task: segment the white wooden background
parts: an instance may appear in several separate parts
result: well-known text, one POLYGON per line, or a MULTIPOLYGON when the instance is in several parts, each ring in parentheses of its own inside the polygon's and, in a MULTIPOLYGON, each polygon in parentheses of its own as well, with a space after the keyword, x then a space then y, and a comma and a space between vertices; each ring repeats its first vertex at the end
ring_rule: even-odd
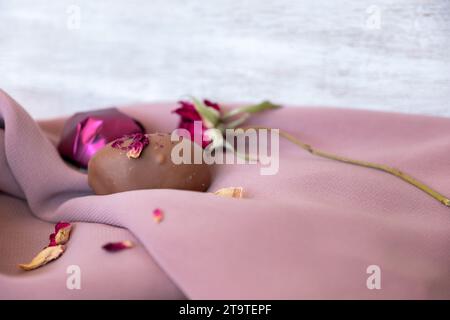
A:
POLYGON ((209 0, 131 0, 127 1, 57 0, 0 0, 0 86, 18 100, 36 117, 48 117, 109 105, 147 101, 174 101, 187 94, 230 102, 249 102, 268 98, 278 102, 301 105, 336 106, 443 115, 450 116, 450 0, 209 0))

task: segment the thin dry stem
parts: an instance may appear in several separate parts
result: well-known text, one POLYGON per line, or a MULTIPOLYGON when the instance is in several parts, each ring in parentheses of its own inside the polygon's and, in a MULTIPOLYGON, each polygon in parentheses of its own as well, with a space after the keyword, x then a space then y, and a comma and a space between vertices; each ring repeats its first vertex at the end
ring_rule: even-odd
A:
MULTIPOLYGON (((393 175, 418 188, 443 204, 448 207, 450 207, 450 199, 449 199, 437 191, 425 184, 419 181, 413 177, 395 168, 380 164, 364 161, 356 160, 322 151, 314 148, 310 145, 303 142, 287 132, 280 130, 280 135, 310 153, 321 157, 346 163, 379 170, 393 175)), ((271 130, 271 128, 260 126, 252 126, 250 127, 244 127, 241 129, 264 129, 271 130)))

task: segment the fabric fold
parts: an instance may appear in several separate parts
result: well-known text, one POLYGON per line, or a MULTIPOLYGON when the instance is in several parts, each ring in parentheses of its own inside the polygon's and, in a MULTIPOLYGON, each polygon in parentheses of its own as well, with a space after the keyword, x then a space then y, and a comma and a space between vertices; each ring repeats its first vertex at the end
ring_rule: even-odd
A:
MULTIPOLYGON (((4 132, 0 134, 0 190, 8 194, 24 198, 35 216, 49 222, 68 221, 106 224, 125 228, 131 232, 163 271, 189 299, 227 299, 394 298, 450 298, 450 210, 411 186, 384 173, 318 158, 304 152, 285 140, 280 142, 280 171, 272 176, 261 176, 257 165, 218 165, 211 191, 230 186, 243 185, 247 199, 223 199, 212 194, 173 190, 139 190, 104 196, 93 195, 87 184, 86 174, 67 165, 58 154, 54 145, 22 107, 5 93, 0 91, 0 116, 5 122, 4 132), (382 273, 382 290, 370 290, 367 286, 367 267, 378 265, 382 273), (150 215, 155 208, 161 208, 165 214, 164 222, 156 224, 150 215)), ((287 130, 330 151, 339 151, 349 156, 371 159, 399 167, 445 192, 450 193, 450 153, 442 153, 442 147, 447 145, 441 137, 450 135, 450 119, 430 117, 331 109, 305 109, 280 110, 254 117, 253 123, 287 130), (410 156, 393 155, 383 150, 395 150, 409 145, 410 156)), ((146 128, 169 127, 174 121, 167 105, 124 107, 126 113, 137 115, 146 128)), ((35 285, 45 289, 45 282, 35 279, 35 285)), ((81 252, 71 260, 83 259, 81 252)))

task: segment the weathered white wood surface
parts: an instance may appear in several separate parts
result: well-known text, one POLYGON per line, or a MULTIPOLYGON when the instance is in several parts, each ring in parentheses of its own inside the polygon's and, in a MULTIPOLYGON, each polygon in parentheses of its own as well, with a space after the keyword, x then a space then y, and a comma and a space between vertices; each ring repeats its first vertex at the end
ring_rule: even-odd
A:
POLYGON ((16 98, 36 117, 55 116, 107 105, 146 101, 176 100, 187 94, 224 101, 257 101, 266 98, 288 104, 352 107, 450 116, 450 0, 276 0, 192 0, 113 1, 69 0, 0 0, 0 86, 16 98))

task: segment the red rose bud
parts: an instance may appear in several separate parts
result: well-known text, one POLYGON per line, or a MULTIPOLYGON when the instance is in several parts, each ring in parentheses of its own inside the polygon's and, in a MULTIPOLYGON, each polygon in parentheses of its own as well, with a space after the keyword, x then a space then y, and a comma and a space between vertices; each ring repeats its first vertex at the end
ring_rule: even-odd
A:
MULTIPOLYGON (((178 128, 187 130, 190 134, 192 140, 205 148, 211 144, 215 140, 205 134, 206 130, 213 128, 218 129, 222 135, 226 129, 233 129, 238 127, 248 120, 250 115, 268 110, 280 108, 280 106, 267 101, 257 104, 233 109, 225 113, 218 104, 207 100, 200 101, 192 97, 192 102, 180 101, 179 103, 181 106, 173 112, 180 116, 180 120, 178 128), (197 135, 194 134, 196 127, 194 124, 196 122, 201 122, 200 132, 197 132, 197 135), (201 143, 199 140, 197 137, 201 137, 201 143)), ((216 145, 211 145, 212 148, 227 147, 220 142, 216 145)))
POLYGON ((78 166, 82 168, 87 168, 88 162, 96 152, 112 141, 125 135, 129 135, 137 133, 144 133, 144 129, 140 123, 115 108, 106 109, 89 112, 85 112, 77 113, 68 119, 65 124, 60 142, 58 146, 58 150, 62 157, 78 166))
POLYGON ((190 133, 192 141, 194 138, 194 121, 202 121, 202 127, 201 131, 202 141, 201 145, 204 149, 209 145, 211 141, 209 137, 204 134, 207 129, 214 127, 220 118, 221 109, 219 105, 208 100, 204 100, 203 103, 196 101, 195 99, 193 103, 185 101, 179 101, 180 107, 172 112, 179 115, 181 119, 177 128, 186 130, 190 133))

